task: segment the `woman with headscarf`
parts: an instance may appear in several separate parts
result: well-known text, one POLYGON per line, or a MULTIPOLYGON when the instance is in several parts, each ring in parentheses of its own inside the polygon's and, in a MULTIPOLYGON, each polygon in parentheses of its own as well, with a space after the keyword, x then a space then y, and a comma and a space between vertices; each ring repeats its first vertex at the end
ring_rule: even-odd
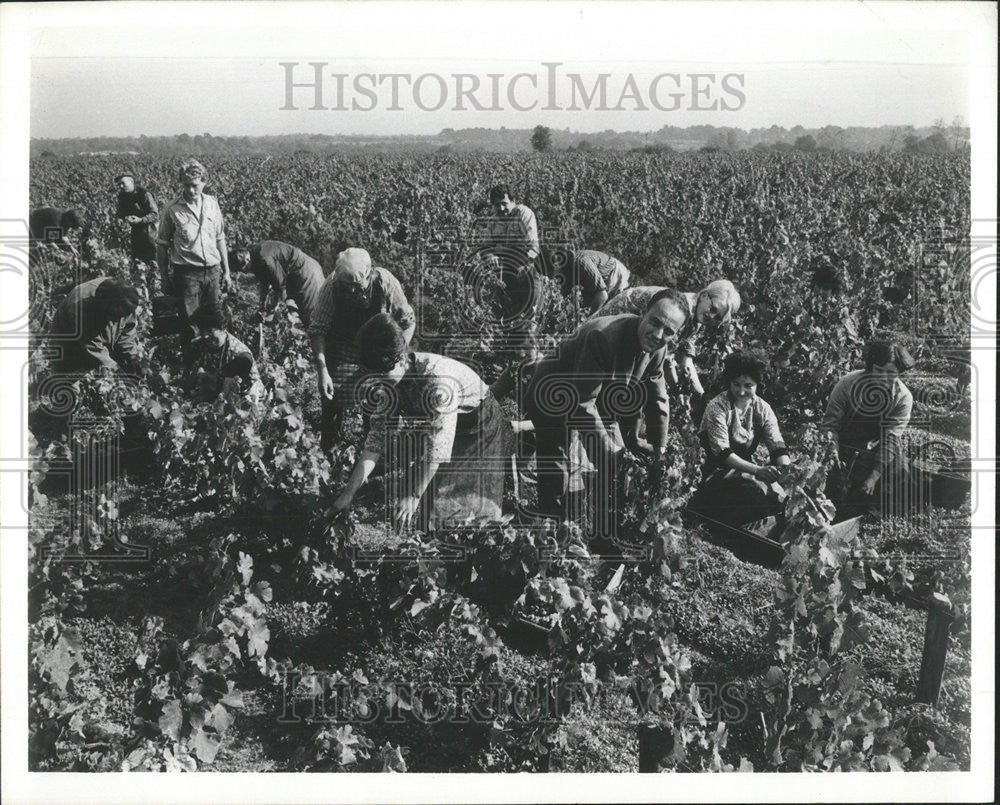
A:
POLYGON ((772 484, 777 481, 781 467, 790 464, 790 459, 772 407, 755 393, 766 371, 766 362, 761 354, 742 350, 730 355, 725 359, 722 377, 726 389, 707 404, 701 423, 699 436, 706 454, 701 483, 687 508, 709 520, 729 526, 739 526, 783 513, 783 504, 772 484), (755 453, 761 444, 768 449, 770 464, 756 463, 755 453))
POLYGON ((826 493, 838 508, 838 521, 875 510, 880 502, 891 502, 894 491, 900 489, 909 473, 901 438, 910 421, 913 402, 912 394, 898 376, 914 367, 914 360, 905 348, 888 340, 877 340, 867 344, 864 369, 855 370, 840 379, 834 387, 820 427, 836 441, 839 462, 828 477, 826 493))
POLYGON ((497 520, 501 515, 506 465, 514 445, 510 425, 487 386, 473 370, 457 360, 432 353, 410 352, 404 333, 392 316, 382 312, 363 324, 359 334, 359 360, 366 377, 358 387, 362 404, 371 414, 371 427, 346 487, 333 503, 336 510, 347 510, 381 457, 389 471, 397 470, 400 476, 391 486, 392 522, 403 528, 418 524, 429 528, 460 524, 469 519, 497 520))

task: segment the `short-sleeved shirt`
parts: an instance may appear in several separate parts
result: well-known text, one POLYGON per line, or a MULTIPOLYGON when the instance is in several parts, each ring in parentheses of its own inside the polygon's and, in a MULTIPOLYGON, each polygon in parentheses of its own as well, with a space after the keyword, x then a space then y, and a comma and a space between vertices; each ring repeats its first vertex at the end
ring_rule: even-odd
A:
POLYGON ((485 228, 488 246, 511 249, 523 255, 526 260, 539 254, 539 239, 536 218, 532 210, 522 204, 515 204, 509 213, 499 215, 486 219, 482 222, 485 228))
POLYGON ((359 305, 342 292, 334 273, 327 278, 321 288, 309 330, 311 336, 320 338, 325 347, 328 363, 358 363, 358 332, 364 323, 379 313, 389 313, 404 331, 415 323, 415 315, 398 280, 387 269, 375 267, 367 302, 359 305))
POLYGON ((167 247, 170 265, 200 269, 221 264, 221 251, 224 244, 224 218, 215 196, 203 194, 200 211, 196 213, 183 198, 175 199, 165 207, 160 217, 156 243, 167 247))
POLYGON ((325 280, 320 264, 293 245, 273 240, 266 240, 251 246, 249 270, 263 286, 288 295, 295 300, 304 323, 308 328, 325 280))
POLYGON ((774 457, 785 452, 785 446, 776 417, 770 405, 756 395, 742 413, 737 409, 728 390, 716 396, 707 405, 702 418, 699 434, 707 453, 704 476, 723 466, 726 457, 733 453, 746 460, 750 459, 758 444, 763 443, 774 457))
POLYGON ((478 409, 489 392, 488 387, 474 370, 457 360, 431 353, 418 353, 409 354, 406 373, 397 386, 396 397, 398 404, 395 411, 379 411, 372 415, 371 426, 364 445, 365 452, 380 455, 384 454, 390 421, 415 419, 427 435, 430 460, 444 464, 451 460, 458 416, 478 409))
POLYGON ((63 355, 57 362, 59 368, 64 371, 84 371, 101 367, 113 369, 119 367, 114 355, 136 358, 138 354, 136 335, 137 320, 133 313, 117 320, 108 320, 99 309, 99 304, 95 297, 99 286, 111 277, 99 277, 75 286, 59 305, 52 320, 51 329, 54 345, 62 347, 63 355))

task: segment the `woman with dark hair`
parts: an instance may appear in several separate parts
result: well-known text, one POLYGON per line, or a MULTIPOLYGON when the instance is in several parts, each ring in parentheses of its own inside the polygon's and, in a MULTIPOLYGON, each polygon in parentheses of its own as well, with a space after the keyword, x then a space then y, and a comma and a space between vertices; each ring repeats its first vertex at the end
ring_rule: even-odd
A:
POLYGON ((259 402, 264 390, 250 349, 227 330, 229 319, 226 309, 218 302, 208 302, 199 307, 191 318, 191 322, 199 329, 199 336, 193 341, 194 351, 192 374, 199 379, 200 395, 203 399, 212 399, 222 392, 226 379, 234 378, 245 396, 259 402))
POLYGON ((890 503, 893 491, 901 488, 906 479, 907 469, 901 438, 911 418, 913 395, 898 376, 914 367, 914 360, 905 348, 888 340, 877 340, 868 344, 865 353, 865 368, 851 372, 839 380, 834 387, 820 428, 836 440, 839 462, 829 476, 826 493, 838 508, 838 521, 875 510, 879 502, 890 503))
POLYGON ((475 371, 457 360, 431 353, 411 352, 402 330, 390 314, 381 313, 368 320, 359 331, 359 361, 366 376, 357 389, 363 406, 371 415, 371 426, 346 487, 333 503, 336 510, 347 510, 382 456, 388 469, 399 470, 400 477, 391 484, 392 520, 399 527, 418 525, 429 528, 460 524, 469 519, 500 519, 506 464, 514 446, 509 423, 491 392, 475 371))
POLYGON ((702 482, 692 498, 688 508, 707 519, 728 526, 739 526, 783 513, 783 504, 772 485, 779 478, 779 468, 791 463, 775 415, 769 404, 755 394, 766 372, 766 360, 762 355, 741 351, 729 355, 724 362, 722 380, 728 389, 708 402, 702 419, 699 436, 706 453, 702 482), (761 443, 770 451, 770 465, 755 462, 755 452, 761 443))

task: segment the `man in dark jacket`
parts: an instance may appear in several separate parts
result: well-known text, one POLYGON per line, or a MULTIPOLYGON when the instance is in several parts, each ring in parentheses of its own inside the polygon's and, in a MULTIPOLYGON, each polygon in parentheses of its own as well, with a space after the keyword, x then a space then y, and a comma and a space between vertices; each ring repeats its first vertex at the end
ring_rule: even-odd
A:
POLYGON ((130 255, 133 260, 151 263, 155 262, 155 245, 158 217, 158 208, 154 198, 144 187, 136 186, 134 177, 129 174, 122 174, 115 178, 118 189, 116 218, 130 224, 130 255))
POLYGON ((267 308, 267 300, 271 290, 275 294, 270 309, 274 309, 279 301, 289 296, 295 303, 303 325, 307 330, 319 299, 319 294, 325 280, 322 268, 318 262, 293 245, 273 240, 264 240, 246 249, 236 249, 230 256, 230 265, 240 271, 244 271, 255 276, 259 283, 259 310, 262 314, 267 308))
POLYGON ((75 286, 57 308, 52 321, 50 335, 54 346, 61 347, 62 355, 54 361, 54 368, 61 372, 82 372, 97 368, 118 369, 121 361, 132 361, 138 358, 135 311, 138 305, 139 295, 135 289, 109 277, 99 277, 75 286))
POLYGON ((538 365, 528 385, 523 405, 535 428, 538 472, 538 512, 562 520, 566 510, 566 492, 572 472, 570 462, 572 430, 578 432, 593 464, 598 470, 598 529, 606 534, 615 527, 608 515, 617 509, 614 497, 619 482, 618 463, 622 447, 660 463, 666 446, 669 412, 663 368, 664 358, 687 320, 687 307, 677 293, 668 289, 654 295, 642 317, 630 314, 592 319, 582 324, 554 355, 544 358, 538 365), (637 428, 640 414, 645 416, 648 441, 638 439, 637 428))

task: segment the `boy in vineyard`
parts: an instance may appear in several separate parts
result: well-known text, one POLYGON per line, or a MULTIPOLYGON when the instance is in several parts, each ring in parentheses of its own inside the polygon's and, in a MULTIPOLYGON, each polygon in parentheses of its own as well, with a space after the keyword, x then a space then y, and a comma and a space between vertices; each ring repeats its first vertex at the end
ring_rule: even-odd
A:
POLYGON ((891 505, 895 491, 901 489, 907 478, 908 469, 901 438, 910 421, 913 402, 912 394, 898 376, 914 367, 914 360, 905 348, 888 340, 876 340, 866 346, 864 369, 853 371, 839 380, 834 387, 820 427, 836 444, 838 460, 828 479, 826 495, 837 505, 837 520, 841 521, 860 514, 878 512, 878 501, 891 505))
MULTIPOLYGON (((202 304, 218 303, 222 292, 229 290, 231 279, 222 212, 215 197, 204 193, 206 170, 197 160, 188 159, 181 166, 177 176, 182 195, 168 204, 161 214, 156 243, 156 258, 164 292, 183 298, 183 314, 188 320, 202 304)), ((182 333, 182 348, 186 364, 191 362, 190 342, 197 330, 192 324, 182 333)))
POLYGON ((499 302, 500 316, 498 324, 503 333, 502 353, 510 355, 514 360, 535 359, 538 355, 536 318, 541 301, 537 278, 536 262, 539 255, 539 238, 535 215, 527 206, 513 202, 506 184, 493 186, 489 193, 489 202, 495 216, 477 222, 477 228, 483 231, 483 243, 481 253, 489 266, 497 272, 503 288, 499 302))
POLYGON ((334 270, 321 287, 309 329, 309 334, 313 349, 322 409, 321 434, 321 448, 328 451, 340 436, 344 410, 354 404, 355 388, 358 378, 359 333, 366 322, 380 313, 387 313, 397 322, 408 345, 416 328, 415 315, 398 280, 386 269, 373 266, 369 252, 360 248, 348 248, 338 255, 334 270))
POLYGON ((567 515, 567 494, 574 472, 570 464, 573 431, 577 431, 598 474, 597 513, 604 521, 599 528, 605 537, 618 526, 608 515, 616 510, 615 493, 625 474, 619 471, 621 448, 653 461, 654 474, 660 471, 666 443, 669 418, 663 363, 678 334, 683 331, 689 316, 686 301, 674 290, 665 289, 652 297, 642 317, 631 314, 589 319, 552 355, 540 361, 527 387, 524 406, 533 423, 536 436, 539 514, 562 520, 567 515), (637 431, 640 413, 644 415, 649 442, 638 438, 637 431))
POLYGON ((198 308, 191 320, 199 329, 200 334, 194 342, 195 354, 191 368, 200 400, 212 400, 221 392, 227 379, 233 379, 245 396, 257 402, 263 397, 263 387, 250 349, 227 330, 229 319, 227 311, 220 303, 210 302, 198 308))
POLYGON ((130 228, 130 255, 132 260, 151 263, 155 261, 158 214, 158 207, 151 193, 142 187, 136 186, 134 177, 126 173, 115 178, 118 189, 116 216, 118 220, 126 222, 130 228))
POLYGON ((267 302, 270 291, 274 292, 274 300, 269 309, 274 310, 279 302, 289 297, 294 301, 304 327, 308 330, 325 279, 322 268, 318 262, 293 245, 273 240, 265 240, 251 246, 234 250, 229 257, 230 265, 236 269, 253 275, 259 282, 259 313, 263 314, 268 309, 267 302))

